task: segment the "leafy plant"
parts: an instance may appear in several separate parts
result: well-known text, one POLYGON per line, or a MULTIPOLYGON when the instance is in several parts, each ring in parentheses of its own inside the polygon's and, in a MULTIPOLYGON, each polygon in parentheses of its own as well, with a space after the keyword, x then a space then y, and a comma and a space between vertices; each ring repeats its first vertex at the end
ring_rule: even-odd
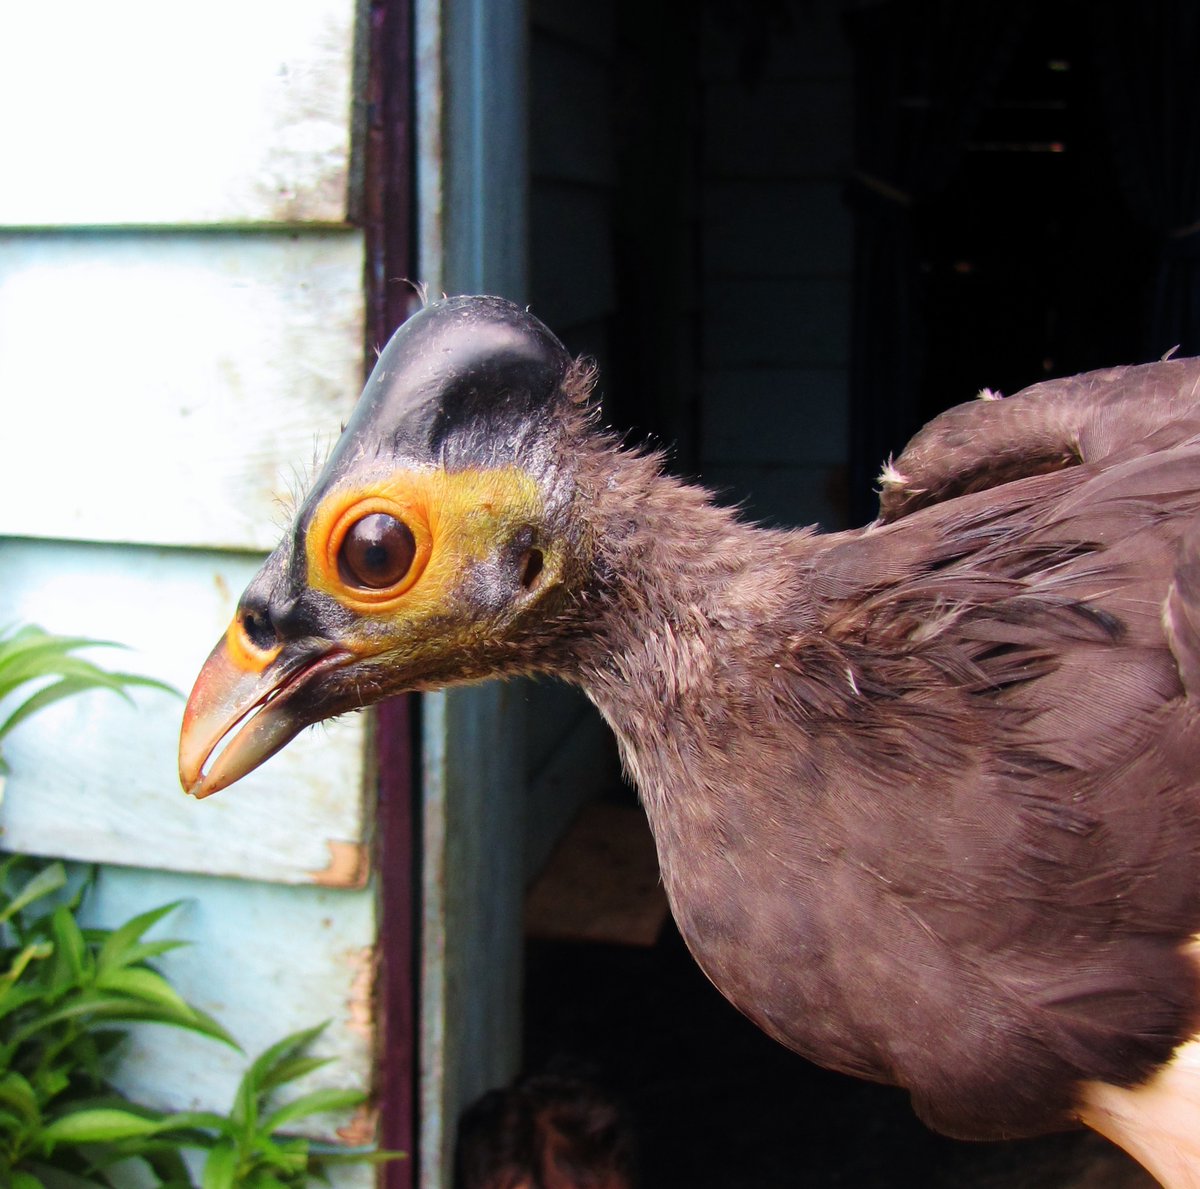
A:
POLYGON ((313 1174, 323 1177, 332 1167, 341 1164, 386 1161, 403 1157, 401 1153, 358 1149, 348 1149, 280 1134, 303 1118, 327 1112, 352 1108, 364 1102, 364 1095, 357 1091, 333 1088, 317 1090, 281 1103, 274 1102, 278 1089, 327 1063, 327 1059, 310 1057, 306 1051, 325 1028, 325 1024, 284 1038, 261 1054, 242 1077, 230 1115, 191 1115, 190 1121, 211 1131, 201 1189, 301 1189, 313 1174))
POLYGON ((267 1049, 244 1073, 229 1113, 154 1111, 123 1099, 106 1080, 108 1058, 125 1033, 120 1025, 149 1021, 185 1028, 238 1047, 216 1021, 188 1004, 147 961, 182 944, 171 940, 144 941, 144 933, 178 906, 171 904, 143 913, 114 930, 80 928, 75 917, 92 877, 71 881, 61 862, 39 866, 29 857, 10 855, 0 861, 0 968, 0 1185, 25 1189, 121 1189, 136 1167, 164 1189, 195 1189, 183 1152, 194 1150, 203 1169, 200 1189, 300 1189, 336 1165, 395 1159, 396 1153, 342 1148, 280 1133, 312 1115, 357 1107, 366 1097, 356 1090, 322 1089, 279 1102, 278 1091, 328 1062, 307 1053, 325 1025, 295 1033, 267 1049))
MULTIPOLYGON (((192 1030, 237 1046, 216 1021, 189 1005, 147 961, 181 944, 170 940, 144 941, 146 931, 176 906, 170 905, 141 914, 115 930, 82 930, 75 917, 91 877, 70 879, 62 863, 39 864, 26 856, 10 855, 0 861, 0 1102, 0 1184, 26 1189, 56 1185, 55 1170, 83 1178, 83 1184, 116 1184, 102 1177, 87 1179, 111 1157, 128 1154, 125 1149, 104 1150, 104 1145, 159 1130, 167 1118, 128 1103, 117 1095, 106 1079, 107 1060, 130 1022, 152 1021, 192 1030)), ((148 1148, 149 1165, 174 1182, 182 1166, 178 1152, 148 1148)))
MULTIPOLYGON (((148 687, 172 693, 178 693, 165 683, 141 675, 110 672, 76 654, 84 648, 121 646, 104 641, 54 635, 32 625, 0 631, 0 703, 31 685, 38 686, 0 719, 0 744, 14 728, 33 714, 64 698, 95 689, 105 689, 127 698, 130 687, 148 687)), ((0 748, 0 775, 8 770, 0 748)))
MULTIPOLYGON (((145 940, 145 934, 178 906, 172 903, 141 914, 115 929, 82 928, 77 917, 95 873, 69 872, 61 862, 0 855, 0 1185, 9 1189, 116 1189, 153 1184, 161 1189, 197 1189, 185 1152, 201 1172, 200 1189, 302 1189, 314 1176, 324 1180, 335 1165, 395 1159, 402 1154, 321 1144, 280 1134, 307 1116, 359 1106, 366 1097, 358 1091, 326 1089, 279 1101, 279 1091, 327 1062, 307 1053, 325 1025, 290 1035, 265 1051, 246 1069, 228 1116, 213 1112, 159 1112, 127 1100, 108 1081, 114 1052, 132 1023, 151 1022, 183 1028, 238 1047, 217 1021, 187 1003, 150 961, 184 944, 173 940, 145 940)), ((170 688, 150 678, 108 672, 75 654, 97 641, 54 636, 36 627, 0 632, 0 703, 16 695, 22 699, 0 719, 0 743, 16 725, 55 701, 90 689, 107 689, 127 697, 130 686, 170 688)))

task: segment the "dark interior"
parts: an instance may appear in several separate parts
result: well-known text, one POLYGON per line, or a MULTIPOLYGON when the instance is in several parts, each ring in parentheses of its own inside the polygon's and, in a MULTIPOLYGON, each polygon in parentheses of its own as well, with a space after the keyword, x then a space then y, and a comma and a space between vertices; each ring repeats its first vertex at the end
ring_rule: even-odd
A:
MULTIPOLYGON (((534 297, 551 321, 566 302, 555 278, 571 269, 581 285, 601 267, 612 286, 608 310, 562 329, 568 344, 600 358, 608 416, 636 439, 672 444, 677 468, 721 473, 713 425, 758 415, 753 405, 716 407, 705 393, 724 382, 718 337, 804 338, 803 307, 725 300, 749 292, 738 274, 722 274, 708 206, 744 178, 714 177, 720 137, 743 137, 742 162, 771 130, 729 121, 729 105, 770 95, 790 56, 813 56, 813 38, 837 36, 849 65, 845 108, 814 108, 808 118, 841 145, 836 218, 852 218, 853 243, 834 261, 840 225, 814 225, 809 206, 764 228, 782 257, 813 254, 823 260, 815 282, 847 280, 844 330, 845 363, 818 366, 846 379, 836 397, 848 409, 844 454, 818 473, 797 516, 835 528, 871 517, 878 465, 930 416, 988 386, 1007 394, 1050 376, 1200 349, 1191 303, 1194 229, 1182 216, 1200 182, 1200 150, 1182 62, 1196 59, 1198 15, 1183 3, 1116 4, 785 3, 710 4, 670 14, 620 0, 603 8, 607 30, 587 60, 612 64, 607 115, 616 172, 605 198, 606 243, 596 242, 583 213, 596 194, 538 179, 539 146, 573 110, 569 95, 539 93, 538 54, 559 52, 572 36, 534 5, 534 297), (717 86, 714 62, 733 67, 717 86)), ((711 989, 670 924, 652 949, 531 940, 526 961, 526 1069, 580 1068, 628 1104, 639 1136, 645 1186, 996 1186, 1120 1186, 1152 1183, 1122 1154, 1085 1132, 1011 1144, 971 1145, 936 1137, 915 1120, 904 1093, 820 1071, 767 1040, 711 989)), ((793 514, 749 484, 726 492, 769 520, 793 514)), ((817 63, 807 93, 837 97, 817 63)), ((772 173, 766 158, 743 168, 761 181, 772 173)), ((781 375, 769 351, 754 367, 781 375)))

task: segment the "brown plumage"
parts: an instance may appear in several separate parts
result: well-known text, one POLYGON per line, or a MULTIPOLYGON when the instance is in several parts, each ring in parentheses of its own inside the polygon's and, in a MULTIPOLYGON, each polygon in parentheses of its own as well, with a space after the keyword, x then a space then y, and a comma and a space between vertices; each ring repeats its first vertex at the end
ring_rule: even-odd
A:
POLYGON ((1200 1186, 1200 1029, 1200 777, 1200 633, 1200 361, 1171 361, 1049 382, 1005 400, 978 400, 937 418, 885 472, 880 520, 862 530, 829 535, 754 528, 598 430, 582 396, 583 374, 534 318, 493 299, 452 299, 426 310, 393 340, 346 436, 283 544, 255 581, 192 697, 181 756, 185 785, 203 794, 232 781, 310 721, 394 691, 507 672, 549 671, 584 688, 613 728, 652 825, 671 906, 689 947, 716 986, 772 1037, 826 1066, 907 1087, 922 1118, 949 1135, 978 1138, 1029 1135, 1086 1121, 1130 1149, 1167 1185, 1200 1186), (359 579, 314 579, 332 507, 434 472, 474 484, 491 474, 499 518, 490 549, 467 533, 446 579, 438 555, 380 612, 359 609, 359 579), (253 704, 265 707, 216 764, 204 772, 211 748, 253 704), (449 367, 430 345, 465 342, 468 359, 449 367), (508 491, 514 470, 537 496, 508 491), (411 602, 424 585, 437 615, 411 602))

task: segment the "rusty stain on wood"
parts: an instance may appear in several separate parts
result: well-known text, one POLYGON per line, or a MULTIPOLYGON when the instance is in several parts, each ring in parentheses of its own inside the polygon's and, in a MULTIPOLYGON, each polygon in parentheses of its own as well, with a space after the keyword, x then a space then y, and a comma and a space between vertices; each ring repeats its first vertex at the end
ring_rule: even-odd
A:
POLYGON ((378 971, 378 954, 375 946, 367 946, 350 951, 349 958, 352 974, 347 1005, 347 1029, 358 1034, 368 1041, 374 1040, 375 1000, 376 979, 378 971))
POLYGON ((329 861, 326 867, 311 874, 312 882, 321 886, 360 889, 365 886, 370 868, 368 848, 363 843, 329 838, 326 843, 329 854, 329 861))
POLYGON ((363 1147, 375 1144, 378 1127, 378 1109, 374 1106, 365 1104, 356 1110, 348 1123, 337 1129, 336 1133, 339 1139, 350 1147, 363 1147))

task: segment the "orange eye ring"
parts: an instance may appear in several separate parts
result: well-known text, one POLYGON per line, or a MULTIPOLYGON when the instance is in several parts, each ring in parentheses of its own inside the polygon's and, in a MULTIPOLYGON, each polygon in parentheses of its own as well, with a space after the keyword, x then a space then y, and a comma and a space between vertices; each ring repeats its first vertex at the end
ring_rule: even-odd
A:
POLYGON ((338 590, 345 601, 372 606, 388 603, 403 595, 417 582, 424 570, 432 550, 432 539, 427 522, 417 508, 403 506, 383 496, 373 495, 354 500, 338 512, 328 536, 322 558, 326 578, 330 586, 338 590), (348 573, 342 551, 352 531, 370 517, 383 517, 398 524, 411 538, 411 561, 395 581, 381 586, 367 585, 354 580, 353 566, 348 573))

